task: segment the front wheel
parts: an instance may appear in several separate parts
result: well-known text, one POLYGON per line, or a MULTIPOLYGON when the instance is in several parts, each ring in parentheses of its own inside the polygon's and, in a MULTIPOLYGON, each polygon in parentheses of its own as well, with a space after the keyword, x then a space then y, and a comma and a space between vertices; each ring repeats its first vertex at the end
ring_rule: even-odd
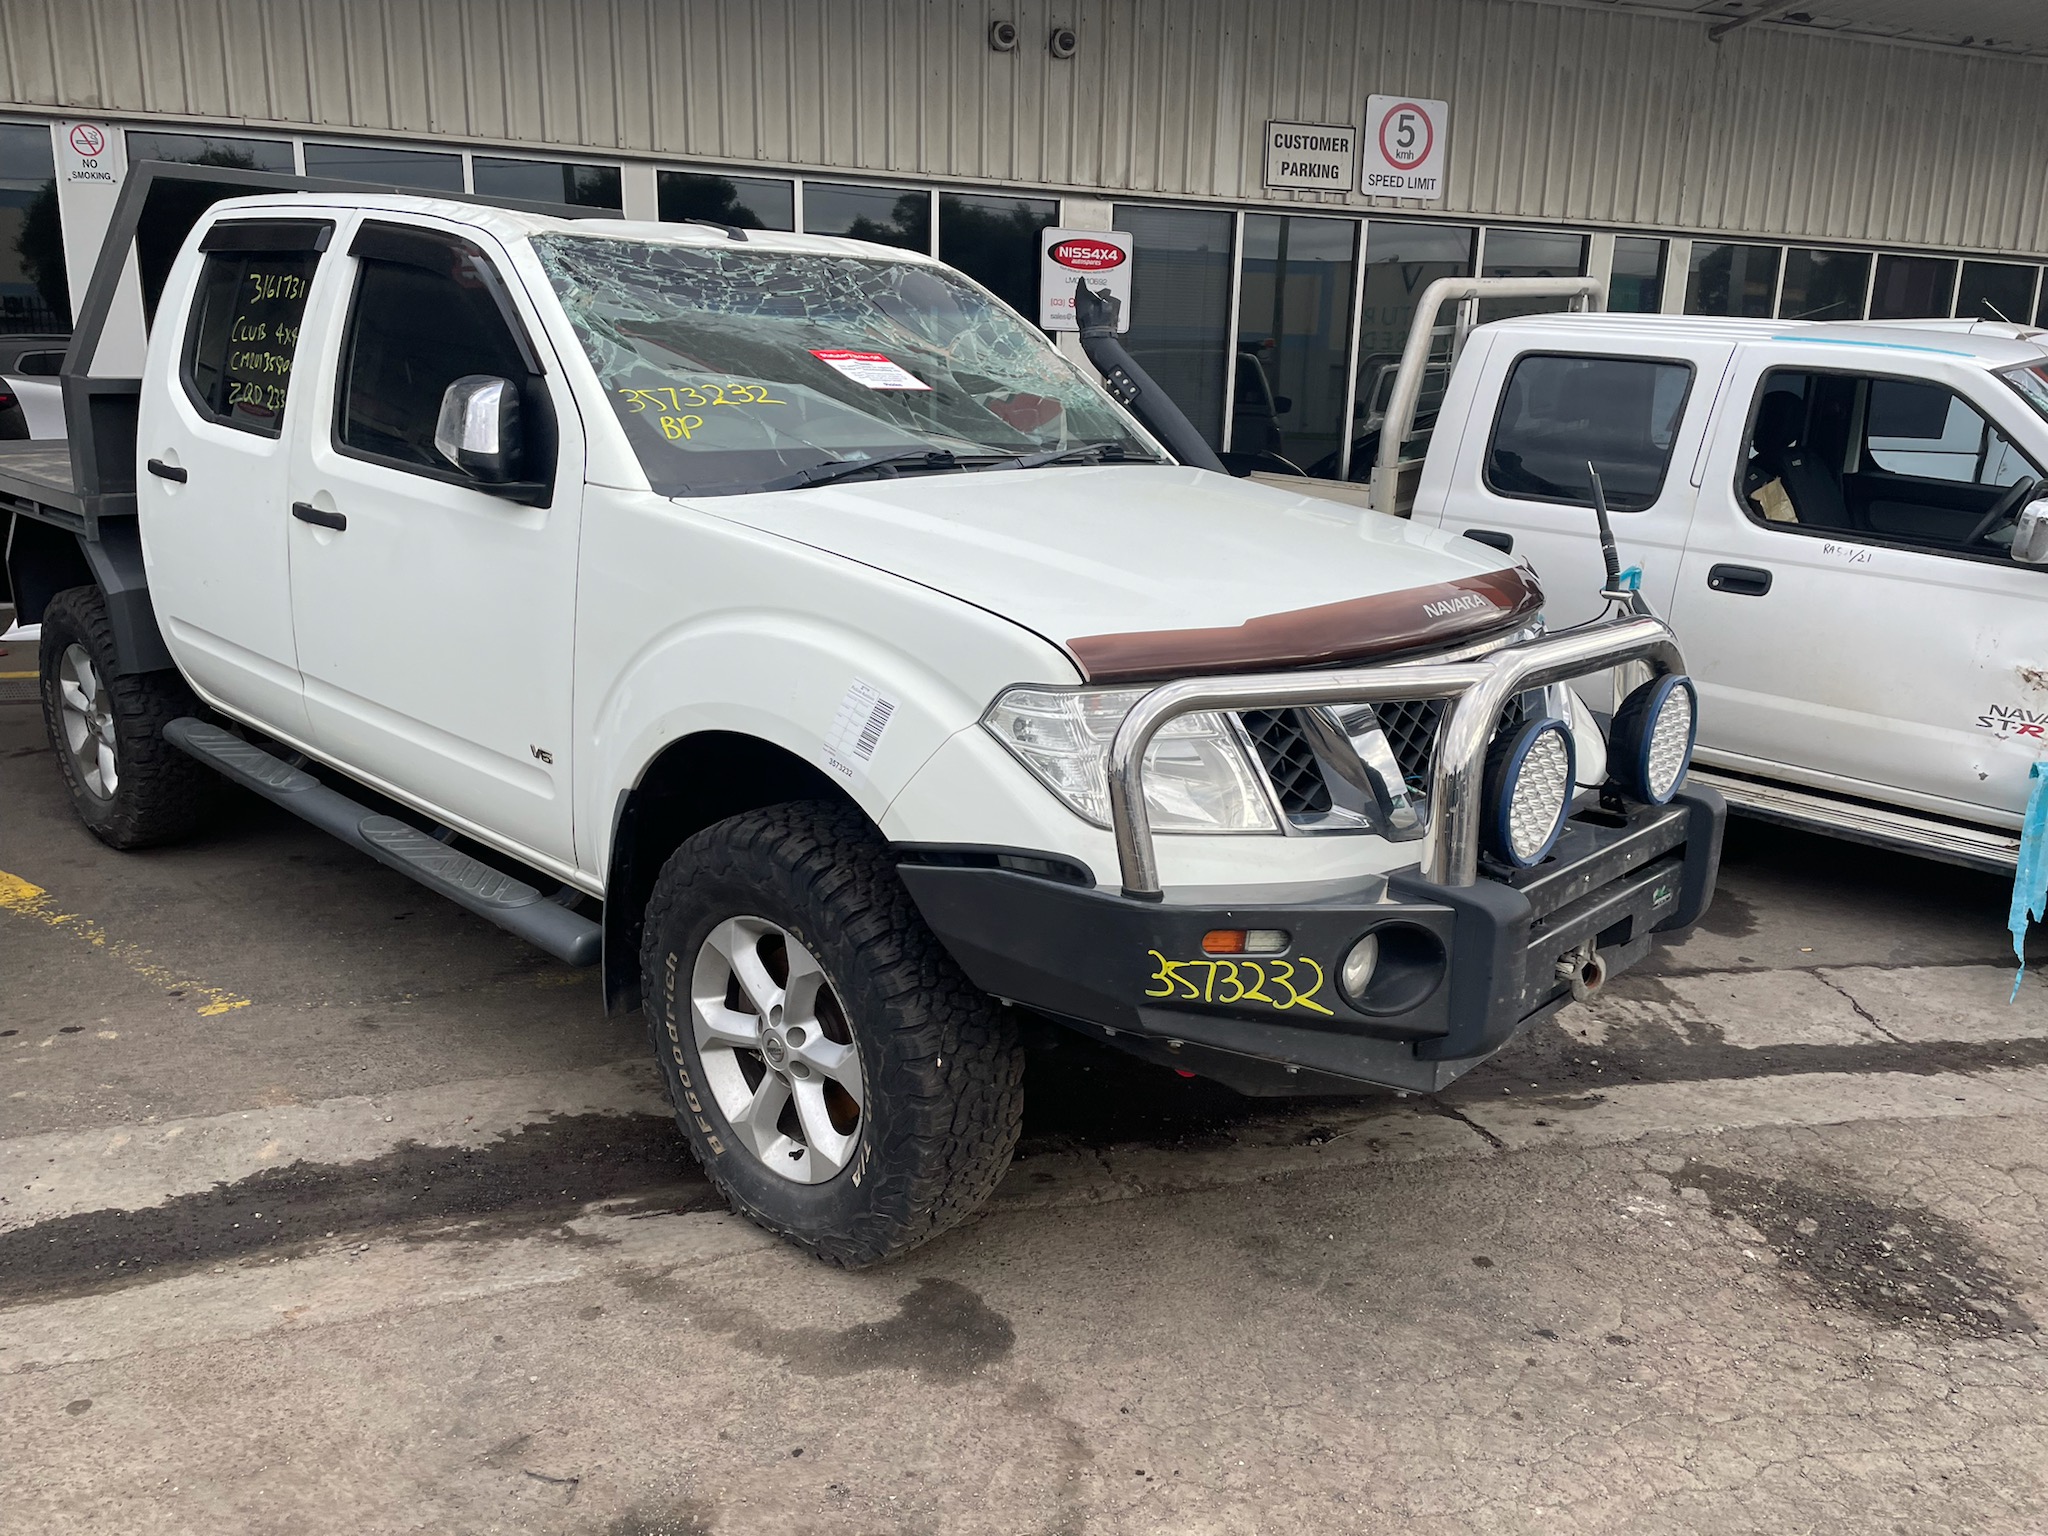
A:
POLYGON ((50 598, 43 614, 39 656, 40 690, 47 731, 76 814, 97 837, 114 848, 133 849, 176 841, 191 831, 205 812, 212 783, 208 771, 165 741, 162 728, 172 719, 195 712, 198 702, 176 672, 119 674, 112 628, 101 592, 93 586, 67 589, 50 598))
POLYGON ((662 868, 647 909, 642 951, 643 989, 655 1046, 683 1131, 708 1175, 735 1210, 829 1262, 852 1268, 892 1257, 947 1229, 983 1204, 1006 1167, 1021 1125, 1021 1053, 1003 1010, 972 985, 926 927, 872 828, 849 807, 805 803, 770 807, 721 822, 686 841, 662 868))

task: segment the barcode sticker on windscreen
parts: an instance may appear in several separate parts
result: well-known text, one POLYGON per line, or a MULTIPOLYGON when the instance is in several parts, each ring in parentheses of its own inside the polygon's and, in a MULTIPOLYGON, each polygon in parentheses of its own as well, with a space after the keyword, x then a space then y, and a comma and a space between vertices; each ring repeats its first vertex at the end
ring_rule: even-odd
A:
POLYGON ((835 349, 821 350, 813 349, 811 355, 844 376, 872 390, 930 391, 931 386, 910 373, 884 354, 835 349))
POLYGON ((847 690, 825 739, 825 766, 852 783, 864 782, 868 767, 898 706, 895 701, 880 694, 873 686, 857 678, 847 690))

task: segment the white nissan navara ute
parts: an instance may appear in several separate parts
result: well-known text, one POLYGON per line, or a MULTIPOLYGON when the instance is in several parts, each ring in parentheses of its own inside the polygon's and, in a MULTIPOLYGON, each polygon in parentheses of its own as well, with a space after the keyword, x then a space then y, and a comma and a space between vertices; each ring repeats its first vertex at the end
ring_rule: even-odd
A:
MULTIPOLYGON (((826 237, 548 216, 425 197, 319 192, 226 199, 204 211, 162 283, 140 381, 102 380, 67 362, 72 442, 0 458, 15 589, 42 630, 44 708, 66 785, 85 825, 121 849, 178 838, 222 774, 573 964, 601 964, 607 1007, 643 1007, 683 1135, 731 1206, 827 1261, 855 1266, 895 1255, 970 1214, 997 1185, 1021 1124, 1020 1014, 1034 1013, 1252 1094, 1439 1088, 1701 915, 1712 893, 1724 806, 1686 783, 1696 700, 1666 626, 1621 592, 1597 621, 1548 633, 1528 567, 1473 540, 1229 477, 1100 326, 1101 383, 985 290, 927 256, 826 237), (1623 702, 1598 722, 1567 683, 1593 674, 1623 702)), ((101 319, 126 251, 114 245, 95 284, 101 319)))

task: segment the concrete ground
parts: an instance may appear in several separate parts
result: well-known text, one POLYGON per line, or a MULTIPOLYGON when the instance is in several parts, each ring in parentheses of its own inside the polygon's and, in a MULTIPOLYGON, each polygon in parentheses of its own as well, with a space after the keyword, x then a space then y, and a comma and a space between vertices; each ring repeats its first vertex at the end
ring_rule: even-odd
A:
POLYGON ((2002 882, 1760 828, 1738 828, 1706 926, 1590 1007, 1568 1010, 1442 1096, 1261 1106, 1056 1035, 1033 1049, 1026 1144, 986 1214, 893 1267, 851 1275, 821 1268, 718 1209, 667 1125, 638 1022, 602 1018, 591 976, 570 971, 248 798, 187 847, 119 856, 72 821, 33 704, 0 704, 0 1531, 41 1532, 1073 1533, 1671 1531, 2024 1532, 2048 1519, 2048 984, 2034 975, 2013 1007, 2002 882))

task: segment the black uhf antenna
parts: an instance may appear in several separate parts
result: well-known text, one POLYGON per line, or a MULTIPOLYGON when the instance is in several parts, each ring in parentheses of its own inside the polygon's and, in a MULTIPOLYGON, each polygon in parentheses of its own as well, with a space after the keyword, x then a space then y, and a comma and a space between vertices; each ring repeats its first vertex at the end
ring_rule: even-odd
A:
POLYGON ((1588 460, 1587 465, 1605 569, 1603 595, 1612 596, 1619 594, 1621 577, 1619 559, 1602 480, 1594 464, 1588 460))

